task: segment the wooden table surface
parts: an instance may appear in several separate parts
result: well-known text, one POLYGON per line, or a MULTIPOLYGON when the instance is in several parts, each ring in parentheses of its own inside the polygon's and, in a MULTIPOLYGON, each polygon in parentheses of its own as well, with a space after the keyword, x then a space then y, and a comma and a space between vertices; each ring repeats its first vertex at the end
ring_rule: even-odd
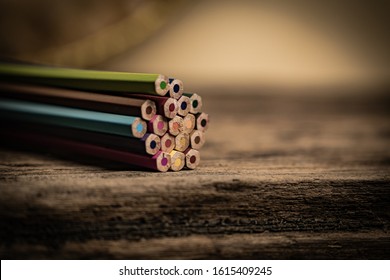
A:
POLYGON ((0 150, 0 255, 2 259, 259 259, 388 259, 390 255, 390 190, 389 186, 390 164, 390 127, 387 95, 288 95, 214 95, 204 91, 205 110, 212 116, 205 147, 201 150, 202 164, 194 171, 156 173, 110 162, 73 156, 61 157, 51 153, 17 150, 2 146, 0 150))

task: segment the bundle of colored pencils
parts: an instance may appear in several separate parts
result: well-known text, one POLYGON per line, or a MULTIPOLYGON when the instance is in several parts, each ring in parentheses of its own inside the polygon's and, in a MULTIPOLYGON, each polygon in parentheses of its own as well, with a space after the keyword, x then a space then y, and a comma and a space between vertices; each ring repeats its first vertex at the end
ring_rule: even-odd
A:
POLYGON ((0 134, 2 139, 27 145, 85 155, 98 157, 164 172, 170 170, 195 169, 200 161, 199 149, 206 143, 204 134, 208 127, 209 121, 208 114, 202 112, 202 98, 196 93, 183 93, 183 83, 177 79, 167 78, 162 75, 154 74, 129 73, 71 69, 19 64, 0 63, 0 109, 1 125, 0 134))

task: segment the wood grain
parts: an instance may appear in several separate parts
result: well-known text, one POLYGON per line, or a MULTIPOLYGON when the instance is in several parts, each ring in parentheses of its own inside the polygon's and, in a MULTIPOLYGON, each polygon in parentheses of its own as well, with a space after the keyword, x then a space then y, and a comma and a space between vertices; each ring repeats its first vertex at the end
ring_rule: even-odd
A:
POLYGON ((205 111, 211 115, 210 129, 206 132, 206 143, 201 152, 201 164, 196 170, 162 174, 100 160, 59 156, 52 153, 2 147, 0 151, 0 254, 2 258, 87 259, 286 259, 388 259, 390 250, 389 220, 390 216, 390 194, 389 181, 390 152, 389 148, 390 128, 387 95, 327 96, 250 95, 237 97, 204 94, 203 98, 205 111))

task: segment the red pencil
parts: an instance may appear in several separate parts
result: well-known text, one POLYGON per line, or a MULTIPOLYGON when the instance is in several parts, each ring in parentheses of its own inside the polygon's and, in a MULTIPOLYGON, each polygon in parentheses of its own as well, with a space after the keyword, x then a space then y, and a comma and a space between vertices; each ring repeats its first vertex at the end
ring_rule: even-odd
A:
POLYGON ((175 145, 175 138, 171 135, 168 133, 167 133, 162 136, 160 141, 161 145, 161 151, 168 153, 169 153, 174 149, 175 145))

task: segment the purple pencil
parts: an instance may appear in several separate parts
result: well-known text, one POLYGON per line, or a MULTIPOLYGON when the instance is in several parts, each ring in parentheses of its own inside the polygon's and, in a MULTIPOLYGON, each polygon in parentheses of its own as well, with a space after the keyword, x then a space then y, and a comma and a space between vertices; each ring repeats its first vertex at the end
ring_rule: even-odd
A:
POLYGON ((60 151, 67 151, 101 158, 109 160, 121 162, 146 168, 158 171, 165 172, 170 168, 171 161, 170 154, 160 151, 153 156, 135 154, 133 153, 117 150, 86 143, 45 135, 44 136, 40 134, 27 132, 14 131, 8 130, 10 131, 1 131, 0 134, 7 139, 40 147, 47 149, 48 148, 54 149, 60 151))

